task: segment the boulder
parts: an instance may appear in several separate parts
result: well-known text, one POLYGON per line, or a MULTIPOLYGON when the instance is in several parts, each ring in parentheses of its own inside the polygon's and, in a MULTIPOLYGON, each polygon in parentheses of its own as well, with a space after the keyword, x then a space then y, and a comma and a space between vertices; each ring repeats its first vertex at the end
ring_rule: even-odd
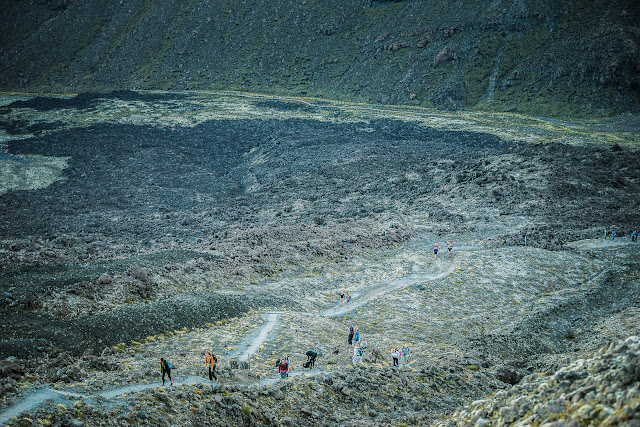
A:
POLYGON ((10 378, 18 380, 24 376, 25 370, 23 366, 17 360, 13 359, 14 360, 6 360, 0 361, 0 377, 5 378, 10 378))

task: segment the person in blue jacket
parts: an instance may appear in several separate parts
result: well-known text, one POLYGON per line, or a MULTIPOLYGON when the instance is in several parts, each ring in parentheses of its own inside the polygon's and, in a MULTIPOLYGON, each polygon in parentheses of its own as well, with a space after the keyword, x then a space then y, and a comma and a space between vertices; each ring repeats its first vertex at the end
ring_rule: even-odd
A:
POLYGON ((355 327, 353 341, 353 347, 357 347, 359 343, 360 337, 359 328, 357 327, 355 327))

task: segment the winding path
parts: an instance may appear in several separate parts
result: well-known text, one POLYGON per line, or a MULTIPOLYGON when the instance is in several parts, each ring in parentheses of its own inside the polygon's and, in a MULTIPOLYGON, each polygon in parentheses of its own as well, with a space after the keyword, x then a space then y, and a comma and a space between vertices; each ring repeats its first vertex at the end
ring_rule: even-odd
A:
MULTIPOLYGON (((139 392, 150 389, 162 387, 161 382, 149 382, 151 383, 133 384, 102 391, 94 395, 76 394, 48 388, 41 389, 30 392, 21 400, 0 413, 0 425, 7 425, 13 417, 17 417, 24 412, 33 410, 41 406, 47 401, 51 401, 55 404, 68 404, 69 398, 82 399, 87 402, 95 402, 99 399, 115 400, 124 395, 139 392)), ((376 283, 352 294, 353 298, 350 304, 342 304, 338 303, 332 307, 316 313, 304 313, 328 317, 336 317, 363 306, 376 297, 392 291, 424 281, 438 280, 445 277, 453 271, 454 263, 447 263, 444 270, 437 273, 413 272, 413 263, 409 266, 407 275, 388 281, 376 283)), ((250 332, 238 346, 239 350, 236 355, 237 360, 249 360, 252 355, 258 352, 278 323, 278 316, 282 312, 268 312, 266 320, 264 324, 250 332)), ((184 378, 174 380, 174 385, 211 384, 209 380, 196 376, 191 375, 184 378)), ((267 377, 246 385, 261 385, 272 384, 280 381, 280 377, 267 377)), ((290 377, 319 375, 328 371, 298 371, 291 373, 290 377)))

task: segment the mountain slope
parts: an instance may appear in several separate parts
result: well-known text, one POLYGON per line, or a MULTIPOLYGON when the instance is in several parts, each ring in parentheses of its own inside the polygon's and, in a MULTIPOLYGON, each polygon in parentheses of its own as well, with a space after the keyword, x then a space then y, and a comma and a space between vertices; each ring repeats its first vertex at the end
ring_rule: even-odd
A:
POLYGON ((179 2, 147 0, 115 3, 102 0, 79 2, 57 0, 32 4, 10 0, 0 17, 3 27, 9 30, 0 40, 0 90, 71 93, 122 88, 214 90, 236 90, 353 100, 374 103, 456 107, 477 107, 551 115, 589 115, 638 110, 640 84, 640 6, 631 0, 582 2, 567 0, 559 2, 508 1, 478 2, 414 1, 394 2, 318 0, 268 2, 219 0, 179 2))

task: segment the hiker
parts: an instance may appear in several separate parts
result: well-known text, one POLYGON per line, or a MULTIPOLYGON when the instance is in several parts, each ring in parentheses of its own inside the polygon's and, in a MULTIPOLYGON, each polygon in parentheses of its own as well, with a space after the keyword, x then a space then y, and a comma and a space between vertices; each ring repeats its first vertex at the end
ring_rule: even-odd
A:
POLYGON ((161 364, 162 384, 165 385, 165 374, 167 375, 170 381, 170 384, 173 385, 173 381, 171 376, 171 372, 172 364, 168 361, 161 357, 160 360, 161 364))
POLYGON ((434 258, 437 258, 437 255, 439 250, 439 246, 436 242, 436 244, 434 244, 434 251, 433 249, 434 254, 434 258))
POLYGON ((451 257, 452 253, 452 248, 453 242, 454 241, 450 240, 448 246, 448 257, 451 257))
POLYGON ((355 346, 354 349, 354 354, 352 360, 354 368, 359 363, 363 365, 365 364, 362 361, 363 352, 363 348, 359 346, 355 346))
POLYGON ((614 229, 611 234, 612 236, 612 241, 615 240, 616 235, 616 231, 614 229))
POLYGON ((404 345, 400 350, 401 355, 400 360, 400 361, 403 365, 407 363, 408 363, 408 359, 410 352, 410 350, 407 344, 404 344, 404 345))
POLYGON ((632 239, 632 242, 637 242, 638 234, 639 236, 638 230, 634 230, 631 235, 632 239))
POLYGON ((353 323, 349 323, 349 327, 348 344, 351 345, 352 345, 352 341, 354 336, 354 328, 352 324, 353 323))
POLYGON ((278 373, 279 372, 282 379, 284 379, 288 377, 289 368, 288 359, 286 356, 281 359, 278 369, 278 373))
POLYGON ((214 378, 217 383, 218 382, 218 378, 215 374, 215 369, 217 361, 217 360, 216 356, 211 353, 210 351, 206 351, 205 356, 205 369, 207 369, 210 381, 214 380, 214 378))
POLYGON ((345 297, 344 291, 341 291, 340 297, 340 301, 342 305, 344 301, 344 295, 345 297))
POLYGON ((318 357, 318 353, 317 352, 312 350, 308 350, 305 354, 307 356, 307 360, 303 366, 306 368, 311 368, 315 367, 315 361, 316 363, 318 357))
POLYGON ((360 338, 360 335, 358 327, 355 327, 353 339, 353 346, 356 347, 358 346, 360 338))
POLYGON ((399 351, 396 347, 391 354, 391 355, 393 359, 393 366, 399 366, 398 361, 400 356, 399 351))
POLYGON ((347 303, 349 307, 350 303, 351 297, 349 293, 348 292, 346 297, 347 299, 347 303))

